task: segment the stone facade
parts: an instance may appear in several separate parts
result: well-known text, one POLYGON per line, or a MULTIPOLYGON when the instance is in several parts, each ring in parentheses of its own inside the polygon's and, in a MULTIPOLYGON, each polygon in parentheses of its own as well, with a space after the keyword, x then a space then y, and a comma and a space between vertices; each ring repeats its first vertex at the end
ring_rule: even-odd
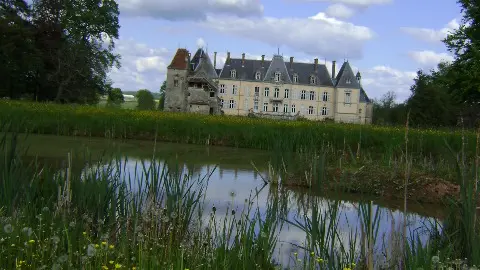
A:
POLYGON ((218 76, 217 72, 214 68, 208 55, 201 49, 198 50, 192 59, 189 52, 185 49, 178 49, 167 71, 167 79, 165 97, 165 111, 180 112, 188 112, 206 114, 220 114, 220 99, 218 96, 218 76))
POLYGON ((244 53, 241 58, 232 58, 227 52, 227 59, 219 75, 219 95, 224 113, 232 115, 245 115, 252 114, 263 117, 286 119, 295 119, 299 117, 320 121, 330 119, 336 122, 343 122, 365 124, 370 124, 372 120, 373 105, 361 85, 361 73, 355 74, 348 61, 344 62, 336 75, 335 68, 335 61, 333 61, 332 68, 334 74, 330 75, 325 65, 318 63, 318 59, 314 59, 314 63, 303 63, 295 62, 292 56, 289 62, 285 62, 282 55, 274 55, 271 60, 266 60, 264 55, 261 60, 246 59, 244 53))

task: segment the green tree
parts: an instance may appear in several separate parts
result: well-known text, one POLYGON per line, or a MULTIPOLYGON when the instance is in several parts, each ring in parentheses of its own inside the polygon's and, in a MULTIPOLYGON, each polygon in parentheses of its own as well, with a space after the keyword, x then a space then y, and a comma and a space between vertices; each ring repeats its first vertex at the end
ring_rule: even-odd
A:
POLYGON ((160 88, 160 95, 159 99, 158 110, 163 111, 164 109, 165 99, 166 85, 166 81, 163 81, 162 86, 160 88))
POLYGON ((112 66, 119 66, 119 56, 113 53, 114 45, 114 40, 118 38, 119 25, 118 20, 119 11, 117 3, 113 0, 91 0, 87 1, 51 0, 33 0, 33 21, 37 30, 36 46, 40 50, 45 68, 38 78, 41 90, 38 94, 43 100, 54 100, 58 102, 67 102, 90 103, 96 102, 98 94, 105 94, 109 87, 109 83, 107 79, 107 73, 112 66))
POLYGON ((406 107, 404 103, 399 104, 395 102, 396 96, 395 92, 389 91, 382 96, 379 100, 374 100, 373 109, 373 117, 372 121, 374 124, 385 125, 401 125, 405 124, 406 118, 406 107))
POLYGON ((152 94, 149 90, 145 89, 142 89, 137 92, 136 96, 138 104, 137 105, 137 109, 142 110, 154 110, 155 108, 155 102, 154 98, 152 94))
POLYGON ((35 29, 30 20, 31 14, 31 9, 25 0, 5 0, 0 2, 0 72, 2 79, 0 86, 0 97, 7 97, 15 99, 27 94, 35 88, 35 81, 34 76, 40 67, 38 53, 34 43, 35 29))
POLYGON ((107 104, 109 106, 119 106, 123 103, 125 102, 123 94, 120 88, 112 88, 108 91, 107 104))
POLYGON ((435 73, 431 74, 427 74, 422 71, 418 71, 417 76, 414 80, 414 84, 411 88, 412 93, 407 102, 408 109, 410 110, 410 118, 413 126, 423 126, 427 127, 450 126, 456 124, 456 116, 454 113, 452 101, 446 87, 440 83, 439 79, 435 73))

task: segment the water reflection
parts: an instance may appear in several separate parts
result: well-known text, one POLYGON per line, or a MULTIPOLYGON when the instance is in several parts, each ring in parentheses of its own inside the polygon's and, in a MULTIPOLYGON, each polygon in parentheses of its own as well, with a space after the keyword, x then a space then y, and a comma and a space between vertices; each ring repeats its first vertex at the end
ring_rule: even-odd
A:
MULTIPOLYGON (((348 248, 353 236, 358 238, 354 246, 358 252, 361 247, 360 237, 362 226, 359 210, 360 205, 357 201, 335 200, 290 190, 280 190, 276 187, 265 186, 258 174, 267 173, 263 171, 257 172, 253 169, 237 168, 228 168, 220 164, 216 167, 212 165, 179 164, 175 159, 166 161, 158 161, 160 167, 167 166, 171 171, 192 175, 193 179, 200 178, 211 173, 206 192, 205 202, 202 219, 207 223, 213 206, 215 206, 217 219, 222 223, 224 217, 229 218, 232 209, 239 213, 244 209, 246 199, 252 198, 252 193, 256 198, 254 207, 258 207, 261 214, 265 215, 268 203, 277 198, 281 198, 280 214, 287 221, 279 230, 279 239, 276 249, 276 259, 284 265, 291 263, 293 251, 302 256, 302 249, 297 247, 305 246, 306 233, 290 223, 305 224, 305 218, 312 218, 312 208, 318 208, 318 214, 325 214, 334 207, 338 207, 337 224, 337 230, 339 242, 348 248)), ((393 210, 374 204, 372 210, 373 214, 379 213, 377 237, 374 248, 377 263, 384 257, 383 251, 388 250, 392 253, 400 249, 398 234, 403 228, 403 213, 397 210, 393 210)), ((137 181, 148 182, 143 173, 142 167, 148 168, 151 161, 142 161, 130 158, 125 162, 121 164, 121 178, 125 181, 131 180, 131 192, 138 192, 139 186, 135 184, 137 181)), ((407 230, 416 232, 426 224, 433 224, 436 219, 411 213, 407 217, 407 230)), ((421 240, 425 241, 429 235, 419 234, 421 240)), ((83 173, 92 169, 85 168, 83 173)))

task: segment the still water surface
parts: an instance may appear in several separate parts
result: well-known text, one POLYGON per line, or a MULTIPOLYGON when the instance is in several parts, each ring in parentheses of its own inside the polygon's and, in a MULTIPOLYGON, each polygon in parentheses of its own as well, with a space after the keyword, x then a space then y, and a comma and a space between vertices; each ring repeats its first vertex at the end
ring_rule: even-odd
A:
MULTIPOLYGON (((255 150, 162 143, 153 144, 152 142, 135 141, 119 142, 100 139, 93 139, 36 135, 28 138, 26 142, 30 148, 28 154, 45 158, 49 162, 58 164, 64 162, 67 152, 78 154, 89 150, 93 159, 97 158, 105 151, 109 152, 115 151, 128 159, 124 168, 126 178, 135 174, 135 166, 143 161, 148 166, 151 161, 155 148, 155 159, 160 165, 171 164, 172 160, 179 163, 184 167, 184 171, 192 174, 194 178, 211 174, 206 192, 206 202, 203 219, 207 220, 213 206, 215 206, 217 216, 229 215, 231 209, 236 209, 239 214, 244 206, 245 200, 250 198, 252 194, 257 194, 255 205, 261 213, 265 213, 268 201, 272 199, 272 194, 279 194, 276 188, 264 184, 261 175, 266 175, 266 166, 270 153, 255 150), (253 168, 251 161, 256 165, 257 171, 253 168)), ((359 202, 370 199, 346 194, 333 194, 313 195, 305 190, 281 190, 288 201, 288 212, 286 218, 291 221, 298 220, 302 223, 304 215, 311 216, 311 210, 305 202, 314 199, 321 209, 327 209, 328 204, 338 200, 340 206, 340 212, 338 216, 339 230, 341 241, 348 245, 349 234, 359 232, 360 222, 358 211, 359 202)), ((403 214, 399 209, 401 202, 384 201, 380 199, 373 199, 373 214, 378 210, 380 214, 378 235, 375 246, 376 254, 380 256, 385 244, 390 250, 392 246, 391 236, 396 230, 400 231, 403 225, 403 214)), ((303 253, 297 246, 304 246, 305 233, 294 226, 284 223, 279 233, 279 241, 277 247, 276 259, 284 265, 291 263, 294 252, 303 253)), ((412 203, 408 206, 412 211, 408 213, 408 231, 417 232, 425 225, 431 224, 442 214, 432 205, 421 205, 412 203)), ((79 170, 87 170, 82 163, 79 170)), ((426 236, 420 237, 425 240, 426 236)))

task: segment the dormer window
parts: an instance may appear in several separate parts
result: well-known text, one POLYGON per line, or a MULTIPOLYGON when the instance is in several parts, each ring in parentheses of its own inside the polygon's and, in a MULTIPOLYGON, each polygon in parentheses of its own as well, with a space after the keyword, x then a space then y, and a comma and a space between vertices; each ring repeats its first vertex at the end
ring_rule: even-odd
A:
POLYGON ((293 81, 294 83, 298 83, 298 76, 299 75, 295 74, 293 76, 293 81))
POLYGON ((346 80, 346 84, 351 84, 351 82, 350 78, 347 78, 346 80))
POLYGON ((310 76, 310 84, 316 84, 316 77, 314 76, 310 76))
POLYGON ((279 72, 275 72, 275 82, 280 82, 281 78, 281 73, 279 72))
POLYGON ((255 77, 256 80, 260 80, 261 78, 261 73, 260 72, 256 72, 255 77))
POLYGON ((231 70, 230 72, 231 78, 236 78, 236 70, 231 70))

